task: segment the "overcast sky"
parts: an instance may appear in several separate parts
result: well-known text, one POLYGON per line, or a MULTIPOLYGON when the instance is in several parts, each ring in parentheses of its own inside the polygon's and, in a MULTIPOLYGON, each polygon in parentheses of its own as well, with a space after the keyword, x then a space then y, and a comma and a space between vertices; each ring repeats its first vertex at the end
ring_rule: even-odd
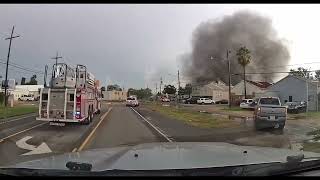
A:
MULTIPOLYGON (((6 5, 0 4, 0 56, 1 62, 6 60, 9 41, 3 40, 9 36, 13 25, 15 25, 15 34, 22 37, 13 40, 11 62, 26 67, 43 71, 45 64, 50 64, 50 68, 54 60, 49 59, 58 51, 63 57, 62 61, 73 65, 80 64, 87 65, 88 69, 104 84, 109 83, 116 83, 122 86, 138 88, 148 86, 154 90, 157 77, 162 76, 166 84, 175 80, 177 71, 180 67, 178 57, 191 50, 191 40, 194 29, 202 22, 228 15, 239 10, 252 10, 269 17, 273 20, 273 24, 278 33, 279 37, 286 39, 290 50, 291 59, 290 64, 297 64, 320 61, 319 49, 320 27, 318 20, 320 16, 320 5, 269 5, 230 5, 226 4, 222 5, 191 5, 166 4, 160 5, 144 5, 102 4, 90 5, 86 4, 78 5, 59 5, 55 4, 37 5, 6 5)), ((15 78, 20 82, 22 75, 29 79, 33 73, 11 67, 9 71, 9 78, 15 78)), ((320 63, 304 66, 313 69, 320 68, 320 63)), ((0 73, 4 78, 5 72, 4 65, 0 63, 0 73)), ((39 81, 43 83, 43 76, 39 74, 39 81)), ((186 81, 184 76, 181 81, 186 81)))

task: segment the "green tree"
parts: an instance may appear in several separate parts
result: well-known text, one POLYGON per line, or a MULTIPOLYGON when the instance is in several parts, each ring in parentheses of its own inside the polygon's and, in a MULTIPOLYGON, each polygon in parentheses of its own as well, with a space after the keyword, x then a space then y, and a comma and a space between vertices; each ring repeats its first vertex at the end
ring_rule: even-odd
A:
POLYGON ((180 87, 178 91, 178 95, 185 95, 185 88, 181 87, 180 87))
MULTIPOLYGON (((305 78, 309 79, 313 79, 313 77, 308 70, 308 69, 302 67, 298 67, 297 70, 293 69, 290 69, 290 73, 289 74, 296 76, 305 78)), ((315 75, 315 76, 317 80, 320 74, 320 72, 317 72, 316 70, 315 75)))
POLYGON ((33 75, 30 79, 30 81, 24 84, 29 85, 37 85, 37 79, 36 81, 37 76, 35 75, 33 75))
POLYGON ((244 46, 243 46, 239 48, 236 54, 238 57, 237 59, 239 64, 243 67, 243 75, 244 83, 244 87, 245 99, 246 97, 246 78, 245 73, 246 73, 245 69, 247 65, 251 62, 251 57, 249 49, 244 46))
POLYGON ((163 94, 175 94, 176 92, 176 88, 172 85, 167 85, 164 87, 163 94))
POLYGON ((151 89, 148 88, 144 89, 140 88, 142 89, 137 89, 129 88, 127 94, 127 96, 136 95, 138 99, 147 99, 151 97, 152 96, 152 92, 151 89))
POLYGON ((185 94, 188 94, 189 96, 189 98, 192 92, 192 85, 189 83, 185 85, 185 94))
POLYGON ((105 86, 102 86, 101 89, 101 91, 106 91, 106 90, 105 86))
POLYGON ((26 78, 24 77, 21 78, 21 83, 19 84, 24 85, 25 84, 26 78))
POLYGON ((318 71, 315 71, 315 80, 316 78, 319 82, 320 80, 320 70, 316 70, 318 71))

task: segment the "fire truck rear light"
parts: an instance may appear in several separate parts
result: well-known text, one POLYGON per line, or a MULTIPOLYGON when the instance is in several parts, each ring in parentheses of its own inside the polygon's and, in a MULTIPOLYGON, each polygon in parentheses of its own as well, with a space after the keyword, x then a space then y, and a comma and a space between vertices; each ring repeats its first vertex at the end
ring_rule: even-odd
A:
POLYGON ((78 111, 77 110, 76 115, 80 115, 80 112, 78 111))

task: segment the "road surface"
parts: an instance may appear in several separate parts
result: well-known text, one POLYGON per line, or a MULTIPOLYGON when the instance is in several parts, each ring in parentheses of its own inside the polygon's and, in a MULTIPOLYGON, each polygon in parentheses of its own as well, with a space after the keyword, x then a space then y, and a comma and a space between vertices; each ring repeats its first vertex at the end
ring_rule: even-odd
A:
POLYGON ((103 103, 101 114, 96 116, 90 125, 68 124, 64 127, 52 126, 45 122, 35 120, 35 115, 27 115, 4 120, 0 120, 0 165, 7 165, 29 160, 63 153, 84 151, 92 149, 103 148, 153 142, 165 142, 186 141, 201 142, 228 142, 241 145, 251 145, 266 146, 282 148, 291 148, 293 142, 303 140, 306 131, 312 131, 306 127, 302 128, 299 124, 289 123, 285 128, 284 134, 276 134, 272 132, 256 132, 253 127, 251 120, 243 120, 244 125, 241 128, 224 130, 225 129, 203 129, 191 126, 177 120, 171 119, 161 114, 155 112, 143 106, 133 108, 127 107, 122 103, 117 103, 107 104, 103 103))

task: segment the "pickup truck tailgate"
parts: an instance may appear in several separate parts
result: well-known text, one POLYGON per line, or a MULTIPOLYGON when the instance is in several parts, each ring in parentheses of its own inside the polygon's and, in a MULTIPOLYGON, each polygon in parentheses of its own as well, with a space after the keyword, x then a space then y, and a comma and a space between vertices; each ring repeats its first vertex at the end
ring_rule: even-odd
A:
POLYGON ((271 115, 276 116, 286 116, 286 107, 278 107, 264 106, 260 106, 260 110, 259 115, 262 116, 271 116, 269 115, 273 116, 271 115))

